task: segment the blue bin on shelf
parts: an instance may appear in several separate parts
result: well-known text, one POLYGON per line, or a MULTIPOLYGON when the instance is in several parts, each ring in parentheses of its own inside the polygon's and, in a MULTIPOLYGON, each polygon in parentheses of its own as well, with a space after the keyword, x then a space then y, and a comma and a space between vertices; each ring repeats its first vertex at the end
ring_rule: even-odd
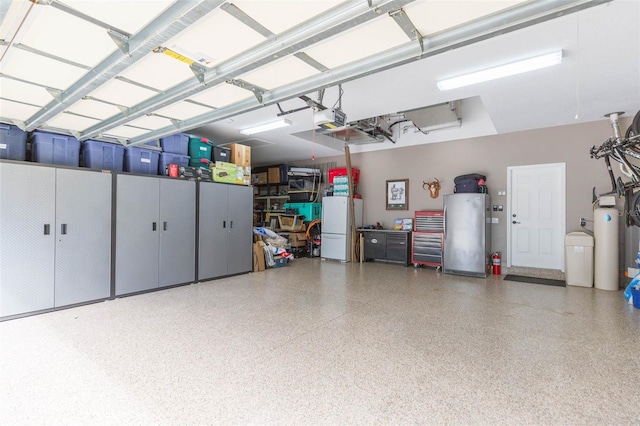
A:
POLYGON ((136 147, 127 147, 125 153, 124 170, 127 172, 143 174, 158 175, 158 170, 159 156, 160 152, 153 150, 136 147))
POLYGON ((31 134, 32 152, 32 161, 36 162, 77 167, 79 166, 80 152, 80 141, 72 136, 51 133, 40 131, 35 131, 31 134))
POLYGON ((176 164, 181 167, 188 167, 190 157, 187 155, 183 155, 171 153, 164 152, 160 153, 159 162, 158 175, 168 175, 167 168, 168 164, 176 164))
POLYGON ((172 153, 182 155, 188 155, 189 143, 189 135, 182 133, 177 134, 173 135, 160 139, 160 145, 163 152, 172 153))
POLYGON ((88 140, 82 143, 82 155, 84 167, 96 169, 116 171, 124 171, 124 157, 125 149, 123 145, 92 140, 88 140))
POLYGON ((23 131, 16 126, 13 125, 0 123, 0 159, 20 160, 23 161, 26 159, 26 151, 27 133, 23 131))

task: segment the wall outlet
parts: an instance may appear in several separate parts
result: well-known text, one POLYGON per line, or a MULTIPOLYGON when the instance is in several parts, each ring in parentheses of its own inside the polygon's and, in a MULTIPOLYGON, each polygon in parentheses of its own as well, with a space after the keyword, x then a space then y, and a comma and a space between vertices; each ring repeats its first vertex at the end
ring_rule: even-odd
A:
POLYGON ((499 222, 499 218, 495 217, 491 218, 491 223, 494 224, 498 224, 499 222))
POLYGON ((580 226, 582 227, 586 226, 586 220, 584 218, 580 218, 580 226))

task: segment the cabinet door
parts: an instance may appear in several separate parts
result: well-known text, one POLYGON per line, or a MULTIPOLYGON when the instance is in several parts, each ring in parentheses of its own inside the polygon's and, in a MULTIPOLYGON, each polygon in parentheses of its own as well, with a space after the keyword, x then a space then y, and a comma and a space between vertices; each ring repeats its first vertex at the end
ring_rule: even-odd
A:
POLYGON ((7 316, 54 307, 55 211, 55 169, 41 166, 0 163, 0 316, 7 316))
POLYGON ((195 281, 195 225, 196 183, 192 181, 168 179, 160 179, 160 221, 159 226, 160 234, 159 287, 195 281))
POLYGON ((111 243, 111 201, 112 175, 106 173, 67 169, 56 169, 56 221, 55 292, 55 307, 110 297, 111 243))
POLYGON ((365 248, 364 259, 385 259, 386 233, 382 232, 369 231, 365 231, 365 248))
POLYGON ((235 186, 229 185, 228 209, 229 231, 228 256, 228 274, 234 274, 252 271, 252 188, 245 186, 235 186))
POLYGON ((199 231, 198 280, 202 280, 227 275, 228 243, 228 225, 227 213, 228 185, 209 182, 199 182, 199 231))
POLYGON ((158 254, 159 238, 159 185, 158 178, 127 175, 117 175, 116 235, 116 294, 118 295, 151 289, 158 287, 159 256, 158 254))
POLYGON ((388 260, 397 261, 401 261, 407 265, 408 261, 409 245, 407 241, 408 233, 402 232, 396 233, 388 233, 386 236, 386 249, 385 258, 388 260))

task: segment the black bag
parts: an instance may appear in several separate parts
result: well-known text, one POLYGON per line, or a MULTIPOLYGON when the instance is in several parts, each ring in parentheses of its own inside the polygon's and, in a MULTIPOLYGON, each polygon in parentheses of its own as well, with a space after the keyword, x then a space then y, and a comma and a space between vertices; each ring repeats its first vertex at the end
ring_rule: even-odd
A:
POLYGON ((457 193, 486 193, 486 186, 484 185, 484 181, 486 181, 486 176, 480 174, 474 173, 475 174, 470 174, 458 176, 454 178, 454 185, 455 183, 454 192, 457 193), (483 184, 481 186, 478 182, 483 179, 483 184))

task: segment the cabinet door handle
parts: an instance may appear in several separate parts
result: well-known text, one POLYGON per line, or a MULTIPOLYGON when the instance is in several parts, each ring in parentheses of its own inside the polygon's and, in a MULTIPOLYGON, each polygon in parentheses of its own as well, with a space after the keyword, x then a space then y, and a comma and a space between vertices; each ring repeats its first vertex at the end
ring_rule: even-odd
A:
POLYGON ((223 223, 223 228, 226 228, 226 220, 224 220, 223 223))
POLYGON ((166 231, 167 231, 167 222, 165 222, 167 221, 163 222, 163 230, 166 231))
POLYGON ((50 235, 50 224, 44 224, 44 235, 50 235))
POLYGON ((61 224, 61 233, 62 235, 66 235, 67 233, 67 224, 61 224))
POLYGON ((157 227, 157 223, 155 222, 153 222, 152 225, 152 231, 156 231, 157 227))
POLYGON ((230 228, 233 228, 233 221, 230 221, 230 228))

